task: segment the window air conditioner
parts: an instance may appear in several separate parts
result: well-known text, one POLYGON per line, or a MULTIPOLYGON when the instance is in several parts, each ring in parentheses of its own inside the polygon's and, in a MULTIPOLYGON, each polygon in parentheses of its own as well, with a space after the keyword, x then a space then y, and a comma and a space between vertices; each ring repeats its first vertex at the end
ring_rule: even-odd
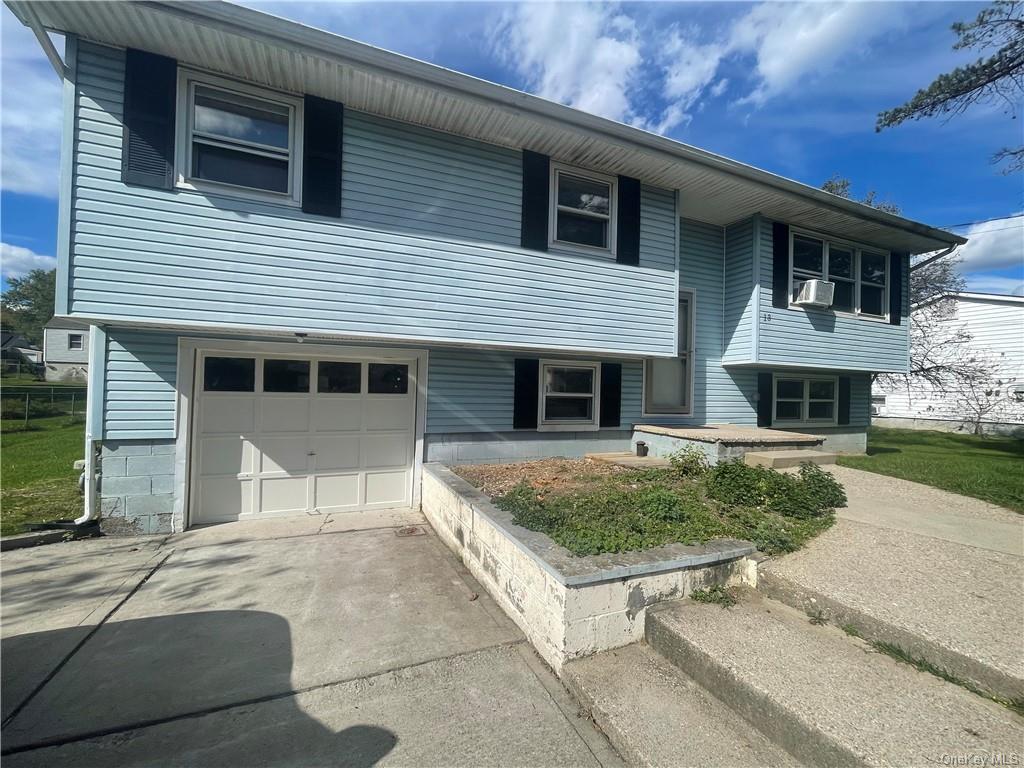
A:
POLYGON ((828 307, 832 305, 835 285, 831 282, 816 279, 812 279, 800 283, 798 293, 794 304, 804 306, 828 307))

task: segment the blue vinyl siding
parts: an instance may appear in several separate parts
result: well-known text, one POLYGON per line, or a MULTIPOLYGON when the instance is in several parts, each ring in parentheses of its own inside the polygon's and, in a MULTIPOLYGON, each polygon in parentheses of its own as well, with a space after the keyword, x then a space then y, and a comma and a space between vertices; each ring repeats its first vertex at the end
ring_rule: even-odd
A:
POLYGON ((888 371, 905 372, 909 365, 908 279, 903 281, 903 317, 900 325, 891 325, 887 322, 837 315, 827 311, 795 309, 776 309, 772 307, 772 227, 770 222, 763 220, 760 230, 760 313, 772 316, 769 322, 760 321, 758 330, 759 346, 757 359, 760 364, 780 366, 795 364, 834 370, 888 371))
POLYGON ((104 439, 117 440, 140 438, 173 438, 175 434, 177 336, 173 334, 148 332, 111 328, 107 332, 107 346, 104 376, 104 439))
POLYGON ((756 218, 726 226, 724 256, 724 311, 725 315, 723 360, 727 362, 748 362, 754 360, 755 288, 758 278, 755 262, 755 234, 758 227, 756 218))
POLYGON ((676 271, 676 207, 674 192, 654 187, 643 185, 641 189, 640 256, 640 264, 672 272, 676 271))
POLYGON ((346 115, 343 221, 311 216, 296 208, 179 190, 172 192, 125 186, 121 181, 123 51, 82 42, 79 57, 70 300, 71 313, 86 317, 130 321, 137 319, 216 328, 321 331, 366 338, 524 346, 560 350, 594 350, 639 355, 672 353, 676 275, 665 267, 673 257, 665 239, 672 210, 672 193, 646 190, 643 243, 653 251, 636 267, 585 256, 525 251, 517 247, 520 191, 514 152, 355 113, 346 115))

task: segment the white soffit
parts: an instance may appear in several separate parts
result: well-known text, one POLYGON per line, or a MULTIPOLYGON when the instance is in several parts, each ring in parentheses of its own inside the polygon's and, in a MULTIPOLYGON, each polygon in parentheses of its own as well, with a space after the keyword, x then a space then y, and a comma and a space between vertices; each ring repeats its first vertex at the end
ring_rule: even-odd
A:
MULTIPOLYGON (((513 148, 539 151, 565 163, 636 177, 649 184, 679 190, 684 217, 724 226, 759 212, 767 217, 896 250, 924 253, 966 241, 959 236, 842 199, 807 186, 654 134, 575 110, 524 93, 253 10, 223 2, 69 2, 34 0, 31 6, 45 28, 117 47, 134 47, 173 57, 181 62, 299 94, 311 94, 343 102, 347 107, 513 148)), ((23 22, 25 0, 5 0, 23 22)))

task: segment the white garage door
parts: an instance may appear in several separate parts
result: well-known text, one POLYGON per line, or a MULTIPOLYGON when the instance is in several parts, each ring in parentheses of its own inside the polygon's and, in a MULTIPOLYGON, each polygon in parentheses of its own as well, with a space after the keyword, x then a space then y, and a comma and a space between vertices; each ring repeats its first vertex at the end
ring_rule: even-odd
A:
POLYGON ((201 352, 197 361, 196 404, 193 449, 191 524, 199 524, 274 515, 336 512, 409 505, 411 500, 415 426, 416 361, 296 357, 201 352))

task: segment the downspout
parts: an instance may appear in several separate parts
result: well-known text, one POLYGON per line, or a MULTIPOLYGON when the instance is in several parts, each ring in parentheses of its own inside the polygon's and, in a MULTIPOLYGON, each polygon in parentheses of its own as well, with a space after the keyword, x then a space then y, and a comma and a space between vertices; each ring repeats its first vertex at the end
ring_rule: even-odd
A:
POLYGON ((950 254, 957 249, 960 245, 953 245, 938 253, 916 264, 911 265, 909 269, 910 272, 928 265, 950 254))
POLYGON ((89 328, 89 364, 84 455, 85 466, 83 477, 84 510, 82 515, 73 522, 79 526, 99 518, 100 512, 98 489, 98 481, 100 477, 97 467, 97 456, 103 436, 103 406, 105 398, 105 379, 106 333, 104 329, 94 325, 89 328))

